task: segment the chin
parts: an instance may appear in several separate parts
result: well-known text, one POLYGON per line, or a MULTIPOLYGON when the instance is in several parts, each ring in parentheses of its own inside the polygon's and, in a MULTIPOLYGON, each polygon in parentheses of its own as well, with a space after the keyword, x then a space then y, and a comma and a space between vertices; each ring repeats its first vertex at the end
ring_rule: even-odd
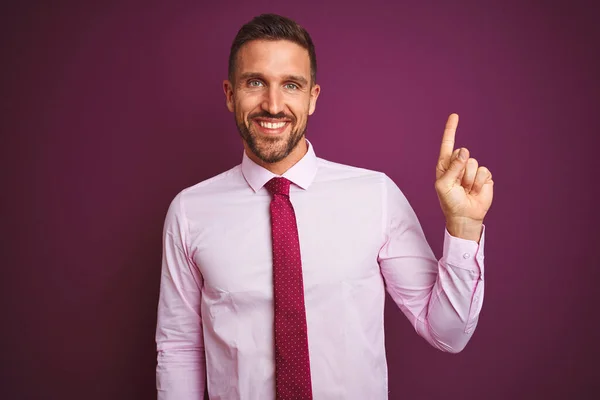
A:
POLYGON ((253 126, 243 125, 243 128, 239 130, 249 151, 256 157, 265 163, 272 164, 280 161, 286 158, 297 146, 304 135, 303 133, 300 137, 292 137, 294 131, 289 126, 289 130, 281 135, 272 136, 264 135, 256 131, 253 126))
POLYGON ((274 163, 280 161, 286 157, 289 153, 286 146, 284 141, 278 140, 277 145, 271 144, 267 144, 266 146, 262 146, 259 142, 254 150, 253 149, 256 156, 263 161, 269 163, 274 163))

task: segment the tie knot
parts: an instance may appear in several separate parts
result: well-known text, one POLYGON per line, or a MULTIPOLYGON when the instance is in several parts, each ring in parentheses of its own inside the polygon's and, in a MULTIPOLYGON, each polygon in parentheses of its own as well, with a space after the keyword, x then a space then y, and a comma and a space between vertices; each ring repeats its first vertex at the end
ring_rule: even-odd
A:
POLYGON ((279 194, 289 196, 290 181, 288 179, 281 177, 273 178, 265 184, 266 189, 273 194, 279 194))

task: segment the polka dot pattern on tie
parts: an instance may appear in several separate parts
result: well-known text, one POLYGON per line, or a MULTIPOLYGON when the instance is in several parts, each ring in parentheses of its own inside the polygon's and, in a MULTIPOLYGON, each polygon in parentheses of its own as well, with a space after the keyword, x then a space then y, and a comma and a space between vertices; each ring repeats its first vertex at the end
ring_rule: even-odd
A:
POLYGON ((312 387, 311 383, 305 305, 301 258, 297 226, 294 209, 289 197, 290 181, 284 178, 272 178, 265 186, 272 195, 270 207, 273 254, 273 266, 275 331, 275 358, 276 400, 312 400, 312 387))

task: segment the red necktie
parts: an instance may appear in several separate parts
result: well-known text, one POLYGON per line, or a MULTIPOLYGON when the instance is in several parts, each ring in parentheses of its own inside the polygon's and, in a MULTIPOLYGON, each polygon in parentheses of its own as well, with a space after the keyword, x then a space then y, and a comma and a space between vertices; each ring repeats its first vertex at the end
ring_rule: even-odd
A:
POLYGON ((312 400, 312 394, 305 308, 301 258, 296 220, 294 210, 289 198, 290 181, 284 178, 272 178, 265 186, 273 196, 270 206, 272 235, 273 267, 275 331, 275 358, 276 400, 312 400))

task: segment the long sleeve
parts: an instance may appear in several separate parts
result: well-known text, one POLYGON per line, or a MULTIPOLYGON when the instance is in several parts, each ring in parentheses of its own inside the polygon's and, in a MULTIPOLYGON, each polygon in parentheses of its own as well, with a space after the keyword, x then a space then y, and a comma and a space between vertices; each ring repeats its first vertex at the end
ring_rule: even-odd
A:
POLYGON ((159 301, 158 305, 156 334, 157 356, 156 381, 158 400, 203 400, 205 387, 205 359, 200 308, 202 281, 201 273, 188 254, 187 237, 188 228, 180 193, 172 201, 166 216, 163 233, 163 250, 159 301))
POLYGON ((378 259, 387 290, 394 301, 410 321, 417 333, 433 346, 443 351, 455 353, 461 351, 471 338, 477 323, 483 300, 484 288, 484 258, 483 251, 485 236, 485 226, 479 243, 451 236, 446 229, 442 257, 438 262, 427 242, 416 215, 408 201, 397 186, 385 175, 384 193, 383 198, 385 241, 380 250, 378 259))

